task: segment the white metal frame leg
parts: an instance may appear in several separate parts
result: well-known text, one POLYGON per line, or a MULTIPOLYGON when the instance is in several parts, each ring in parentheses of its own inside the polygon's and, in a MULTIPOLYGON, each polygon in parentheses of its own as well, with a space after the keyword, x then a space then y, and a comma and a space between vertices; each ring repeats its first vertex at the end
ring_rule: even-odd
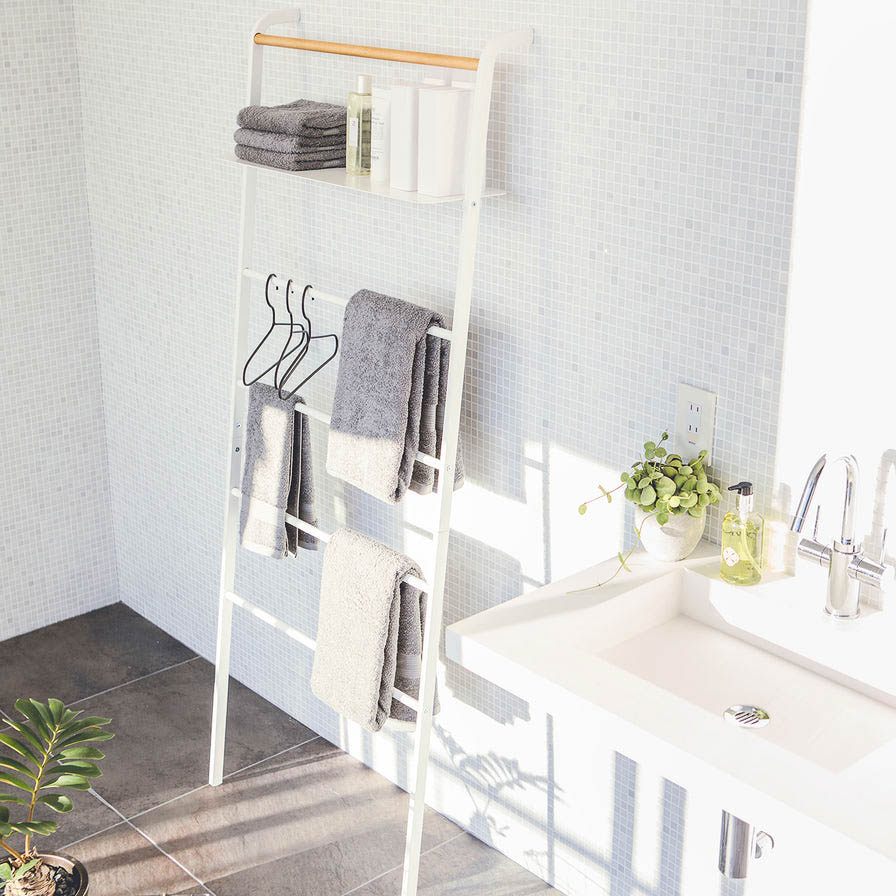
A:
MULTIPOLYGON (((243 360, 247 353, 248 329, 248 301, 251 282, 242 272, 250 266, 254 239, 257 175, 256 169, 246 168, 243 172, 238 263, 238 292, 234 338, 230 427, 230 446, 219 595, 219 618, 217 636, 215 688, 213 702, 209 781, 214 787, 222 783, 223 775, 230 665, 230 653, 233 606, 227 595, 234 590, 239 511, 239 500, 232 492, 240 486, 241 470, 242 422, 245 418, 247 395, 241 384, 243 360)), ((251 59, 248 88, 248 105, 260 103, 263 66, 263 47, 255 43, 253 38, 250 45, 251 59)), ((253 35, 275 25, 298 22, 300 13, 296 8, 271 12, 256 23, 253 35)))
POLYGON ((458 440, 473 278, 482 195, 485 186, 487 137, 495 62, 498 54, 505 50, 532 45, 533 29, 504 34, 486 44, 480 57, 467 150, 464 208, 456 283, 444 430, 441 454, 443 468, 440 472, 439 517, 434 548, 434 561, 430 580, 431 590, 427 606, 413 765, 413 784, 410 790, 409 812, 401 896, 416 896, 417 892, 424 820, 427 777, 439 651, 441 636, 454 477, 458 440))

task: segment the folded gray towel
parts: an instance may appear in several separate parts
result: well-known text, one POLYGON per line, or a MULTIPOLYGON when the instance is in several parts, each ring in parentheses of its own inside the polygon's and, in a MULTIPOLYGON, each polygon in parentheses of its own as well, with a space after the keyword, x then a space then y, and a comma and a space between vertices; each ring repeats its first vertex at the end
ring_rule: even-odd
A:
MULTIPOLYGON (((445 326, 441 315, 405 301, 362 289, 349 300, 345 313, 336 388, 328 442, 327 467, 328 472, 391 504, 400 501, 409 487, 420 494, 430 493, 438 484, 432 468, 415 462, 417 450, 438 457, 441 447, 450 342, 425 334, 430 326, 445 326)), ((454 481, 457 489, 463 482, 463 460, 458 449, 454 481)))
MULTIPOLYGON (((412 560, 375 540, 343 527, 334 533, 324 551, 317 638, 311 678, 311 689, 315 695, 340 713, 371 731, 379 731, 389 719, 389 727, 407 728, 416 721, 416 712, 392 698, 393 686, 414 698, 418 698, 426 596, 401 580, 408 573, 420 577, 420 570, 412 560)), ((436 699, 434 713, 439 708, 436 699)))
POLYGON ((257 382, 250 387, 246 425, 240 529, 242 546, 263 555, 278 558, 296 555, 298 547, 316 551, 318 540, 286 522, 286 512, 316 526, 309 428, 305 415, 296 413, 295 404, 303 399, 280 400, 276 387, 257 382))
POLYGON ((320 151, 300 154, 273 152, 240 145, 235 145, 235 153, 237 157, 246 161, 274 168, 292 171, 312 170, 345 167, 345 150, 341 149, 337 151, 320 151))
POLYGON ((346 129, 347 110, 345 106, 317 102, 306 99, 300 99, 293 102, 271 107, 254 105, 243 108, 238 114, 237 122, 240 127, 276 133, 310 137, 345 135, 346 129))
POLYGON ((344 157, 346 149, 345 132, 332 136, 311 137, 305 136, 295 136, 245 128, 239 128, 234 134, 235 144, 275 152, 300 154, 321 151, 336 151, 344 157))

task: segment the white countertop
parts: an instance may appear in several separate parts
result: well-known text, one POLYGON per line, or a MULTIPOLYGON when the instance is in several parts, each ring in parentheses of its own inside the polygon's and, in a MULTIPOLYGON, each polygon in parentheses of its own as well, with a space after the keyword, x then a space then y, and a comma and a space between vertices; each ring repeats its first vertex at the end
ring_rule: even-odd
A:
MULTIPOLYGON (((703 543, 691 558, 678 564, 658 563, 643 553, 632 555, 629 568, 607 586, 575 594, 567 593, 607 578, 619 563, 616 557, 447 627, 446 655, 471 671, 536 704, 575 711, 585 703, 599 714, 602 736, 612 737, 619 750, 637 761, 648 761, 685 788, 712 787, 729 810, 748 818, 767 818, 795 812, 891 860, 896 860, 896 627, 892 614, 863 609, 863 616, 856 622, 833 623, 822 614, 824 594, 819 576, 773 576, 753 589, 728 587, 718 576, 718 547, 703 543), (710 596, 715 630, 737 634, 718 661, 721 681, 740 651, 754 650, 753 645, 791 662, 779 665, 797 694, 782 695, 770 726, 761 730, 741 730, 676 693, 676 682, 660 679, 664 686, 626 670, 626 644, 604 649, 599 628, 608 626, 605 602, 631 593, 625 600, 638 601, 636 589, 669 576, 685 576, 710 596), (817 707, 817 728, 803 723, 814 716, 798 704, 800 675, 812 685, 805 669, 823 674, 821 695, 833 695, 830 704, 817 707), (787 735, 787 722, 800 728, 787 735)), ((645 650, 658 650, 658 628, 639 633, 645 650)), ((690 625, 687 616, 675 616, 666 626, 690 625)))

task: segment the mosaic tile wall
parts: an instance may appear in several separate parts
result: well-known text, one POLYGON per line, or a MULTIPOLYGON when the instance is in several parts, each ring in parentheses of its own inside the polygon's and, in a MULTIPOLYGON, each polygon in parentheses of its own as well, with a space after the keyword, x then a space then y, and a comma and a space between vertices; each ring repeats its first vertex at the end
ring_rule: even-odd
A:
MULTIPOLYGON (((805 17, 804 0, 616 0, 556 3, 514 0, 434 6, 414 0, 349 1, 306 8, 302 33, 337 40, 474 55, 488 36, 529 23, 537 30, 532 50, 500 64, 494 106, 489 180, 510 192, 483 211, 463 420, 468 482, 456 500, 446 611, 448 623, 611 554, 630 519, 609 510, 580 519, 575 508, 646 439, 672 424, 676 383, 682 379, 718 393, 714 472, 724 485, 749 475, 761 496, 771 496, 805 17)), ((110 470, 122 598, 205 656, 213 653, 222 516, 238 227, 239 171, 227 161, 236 110, 244 103, 249 29, 264 5, 151 0, 137 5, 78 0, 76 12, 110 470)), ((430 801, 490 843, 571 892, 677 893, 688 795, 657 783, 644 830, 662 846, 657 872, 643 875, 618 843, 632 840, 609 821, 633 811, 635 770, 625 758, 605 763, 602 785, 614 799, 588 801, 602 825, 576 822, 575 780, 557 787, 552 758, 581 741, 579 729, 541 714, 522 700, 446 664, 430 801)), ((262 175, 254 267, 288 273, 344 296, 366 286, 449 312, 460 215, 458 207, 422 208, 325 189, 271 173, 262 175)), ((311 655, 238 612, 233 665, 238 678, 403 785, 411 745, 405 736, 366 737, 340 723, 308 690, 311 655)), ((314 429, 322 526, 351 525, 416 554, 427 502, 410 500, 396 511, 324 477, 325 432, 314 429)), ((315 632, 320 556, 280 563, 240 556, 237 590, 311 635, 315 632)), ((341 102, 360 70, 388 83, 392 72, 385 64, 269 52, 265 102, 304 96, 341 102)), ((333 391, 330 368, 305 391, 308 402, 326 408, 333 391)), ((255 289, 252 336, 263 332, 262 293, 255 289)), ((340 323, 328 309, 318 309, 320 329, 340 323)))
POLYGON ((97 325, 94 300, 87 193, 79 100, 77 57, 72 0, 32 0, 0 5, 0 217, 0 371, 0 415, 4 428, 0 452, 0 640, 115 601, 117 585, 104 428, 97 325))

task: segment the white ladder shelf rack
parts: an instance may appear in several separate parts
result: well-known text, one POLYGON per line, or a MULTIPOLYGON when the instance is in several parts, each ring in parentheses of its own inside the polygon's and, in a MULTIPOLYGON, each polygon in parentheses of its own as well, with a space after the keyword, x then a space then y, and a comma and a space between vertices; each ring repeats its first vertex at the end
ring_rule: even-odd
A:
MULTIPOLYGON (((425 794, 442 621, 453 490, 451 486, 456 459, 470 313, 472 284, 482 199, 502 193, 485 190, 486 148, 495 63, 499 53, 531 46, 534 34, 532 28, 508 32, 486 42, 479 59, 327 42, 267 34, 269 28, 301 22, 299 9, 283 9, 264 15, 256 24, 252 34, 247 105, 261 104, 263 49, 268 46, 476 71, 463 196, 435 198, 370 184, 368 179, 350 179, 342 169, 302 172, 275 172, 311 181, 417 203, 463 202, 463 208, 452 329, 431 328, 430 333, 452 341, 440 458, 418 454, 417 460, 439 470, 441 487, 432 499, 437 502, 431 561, 424 566, 427 581, 414 578, 412 584, 428 594, 418 700, 396 690, 394 697, 417 711, 408 822, 401 896, 416 896, 425 809, 425 794)), ((314 640, 234 592, 238 534, 243 431, 248 396, 241 382, 242 365, 247 352, 250 282, 267 277, 250 266, 254 240, 257 175, 262 166, 239 161, 243 169, 237 303, 233 357, 230 444, 220 583, 209 781, 214 786, 222 784, 228 695, 233 607, 238 607, 313 651, 314 640)), ((327 543, 329 534, 290 515, 290 523, 327 543)), ((296 410, 320 422, 329 423, 329 414, 300 404, 296 410)), ((314 298, 345 306, 347 299, 315 289, 314 298)))

